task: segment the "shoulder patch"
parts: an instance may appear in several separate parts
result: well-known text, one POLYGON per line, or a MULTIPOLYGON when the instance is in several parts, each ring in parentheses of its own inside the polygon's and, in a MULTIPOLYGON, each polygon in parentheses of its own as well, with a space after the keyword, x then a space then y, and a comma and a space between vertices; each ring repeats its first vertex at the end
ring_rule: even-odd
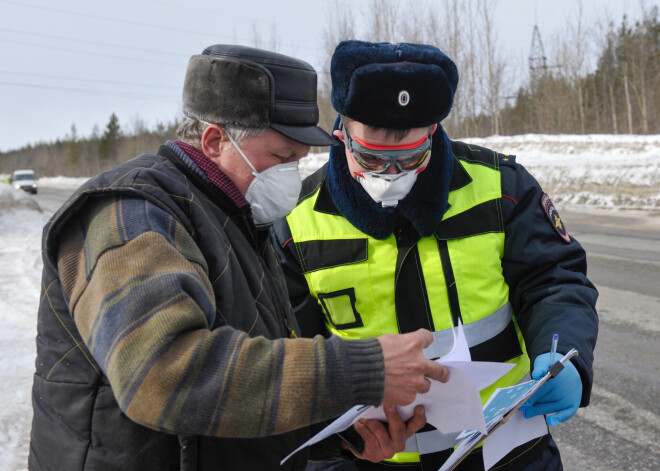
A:
POLYGON ((500 164, 500 165, 504 165, 511 166, 515 165, 516 161, 516 157, 515 155, 498 153, 500 164))
POLYGON ((559 235, 566 243, 570 243, 570 237, 565 226, 551 200, 547 193, 543 193, 542 197, 540 202, 543 209, 551 224, 555 230, 559 235))

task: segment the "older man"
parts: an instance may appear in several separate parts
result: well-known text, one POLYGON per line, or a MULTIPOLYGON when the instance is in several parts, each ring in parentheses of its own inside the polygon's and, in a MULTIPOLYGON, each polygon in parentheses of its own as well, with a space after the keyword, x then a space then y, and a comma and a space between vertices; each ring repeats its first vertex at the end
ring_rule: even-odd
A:
MULTIPOLYGON (((305 439, 307 430, 295 430, 337 415, 356 404, 406 404, 430 386, 427 377, 446 380, 447 370, 424 358, 421 350, 433 340, 429 331, 353 342, 335 338, 295 339, 298 328, 289 303, 281 270, 264 228, 294 207, 301 184, 296 164, 312 145, 331 145, 331 138, 317 126, 316 73, 307 63, 265 50, 216 44, 190 59, 183 90, 183 110, 187 118, 179 129, 181 141, 164 143, 155 155, 143 155, 93 177, 71 197, 45 227, 43 241, 44 264, 42 301, 39 312, 36 371, 33 389, 34 416, 29 459, 30 470, 135 470, 280 469, 278 461, 305 439)), ((394 412, 390 418, 399 425, 386 439, 400 441, 425 423, 421 413, 405 425, 394 412)), ((287 466, 293 469, 304 467, 304 453, 287 466)))

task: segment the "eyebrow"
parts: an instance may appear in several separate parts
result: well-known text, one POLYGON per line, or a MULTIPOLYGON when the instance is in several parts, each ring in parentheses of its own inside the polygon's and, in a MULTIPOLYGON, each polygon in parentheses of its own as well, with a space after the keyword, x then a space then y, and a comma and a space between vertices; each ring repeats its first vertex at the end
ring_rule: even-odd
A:
POLYGON ((275 156, 276 158, 284 160, 290 160, 290 159, 298 157, 298 154, 294 151, 289 152, 291 153, 286 154, 286 152, 272 151, 271 150, 271 154, 275 156))

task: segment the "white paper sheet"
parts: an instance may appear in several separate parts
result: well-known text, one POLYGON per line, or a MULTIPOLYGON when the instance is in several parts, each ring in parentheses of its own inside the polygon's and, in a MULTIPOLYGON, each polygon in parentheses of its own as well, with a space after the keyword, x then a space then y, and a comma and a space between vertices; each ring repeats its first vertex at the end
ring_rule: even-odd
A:
MULTIPOLYGON (((412 404, 396 408, 404 421, 412 417, 414 409, 417 405, 423 405, 428 423, 444 433, 458 432, 470 428, 486 432, 486 426, 483 415, 480 397, 475 385, 469 375, 456 366, 448 366, 450 378, 446 384, 431 380, 431 389, 425 394, 419 395, 412 404)), ((373 407, 361 417, 387 421, 382 407, 373 407)))
MULTIPOLYGON (((544 435, 548 432, 544 416, 538 416, 525 420, 523 413, 518 410, 512 413, 507 422, 503 424, 497 429, 492 431, 504 416, 523 403, 536 392, 541 385, 551 376, 548 372, 542 379, 529 381, 505 388, 497 389, 484 406, 484 415, 488 421, 487 429, 491 434, 485 438, 483 447, 484 469, 487 470, 514 448, 530 440, 544 435)), ((484 438, 484 434, 475 430, 467 430, 457 437, 458 445, 452 454, 438 471, 446 471, 452 468, 471 448, 475 443, 484 438)), ((558 361, 564 363, 577 353, 576 349, 572 349, 558 361)))
POLYGON ((516 447, 536 438, 540 437, 548 433, 548 429, 543 415, 536 416, 528 419, 524 419, 524 415, 520 410, 516 410, 504 425, 502 425, 486 438, 483 445, 483 458, 485 471, 489 469, 508 453, 516 447))
POLYGON ((317 434, 286 456, 280 463, 280 466, 293 455, 305 447, 310 446, 334 434, 342 431, 346 429, 359 419, 366 411, 373 408, 372 406, 357 405, 350 409, 317 434))
POLYGON ((471 361, 471 356, 461 321, 459 320, 459 325, 452 329, 452 332, 454 340, 453 345, 451 350, 439 360, 441 363, 453 361, 467 362, 471 361))
MULTIPOLYGON (((396 408, 404 421, 412 417, 414 409, 417 405, 424 405, 428 424, 429 423, 444 433, 456 432, 468 429, 479 430, 486 434, 486 429, 479 392, 483 388, 491 384, 515 366, 508 363, 472 362, 466 338, 461 323, 453 330, 454 342, 451 350, 444 358, 435 360, 449 368, 450 378, 445 384, 431 379, 431 387, 428 393, 418 394, 413 404, 396 408)), ((355 406, 286 457, 281 464, 298 451, 345 429, 361 418, 373 418, 385 421, 385 414, 382 406, 355 406)))

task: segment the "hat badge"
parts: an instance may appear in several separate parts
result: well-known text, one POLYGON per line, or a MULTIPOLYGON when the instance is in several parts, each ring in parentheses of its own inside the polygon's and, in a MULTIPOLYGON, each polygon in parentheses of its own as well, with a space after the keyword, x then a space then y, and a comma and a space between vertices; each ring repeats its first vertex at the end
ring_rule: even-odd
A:
POLYGON ((400 106, 407 106, 409 102, 410 98, 409 93, 405 90, 403 90, 399 92, 398 98, 398 102, 400 106))

